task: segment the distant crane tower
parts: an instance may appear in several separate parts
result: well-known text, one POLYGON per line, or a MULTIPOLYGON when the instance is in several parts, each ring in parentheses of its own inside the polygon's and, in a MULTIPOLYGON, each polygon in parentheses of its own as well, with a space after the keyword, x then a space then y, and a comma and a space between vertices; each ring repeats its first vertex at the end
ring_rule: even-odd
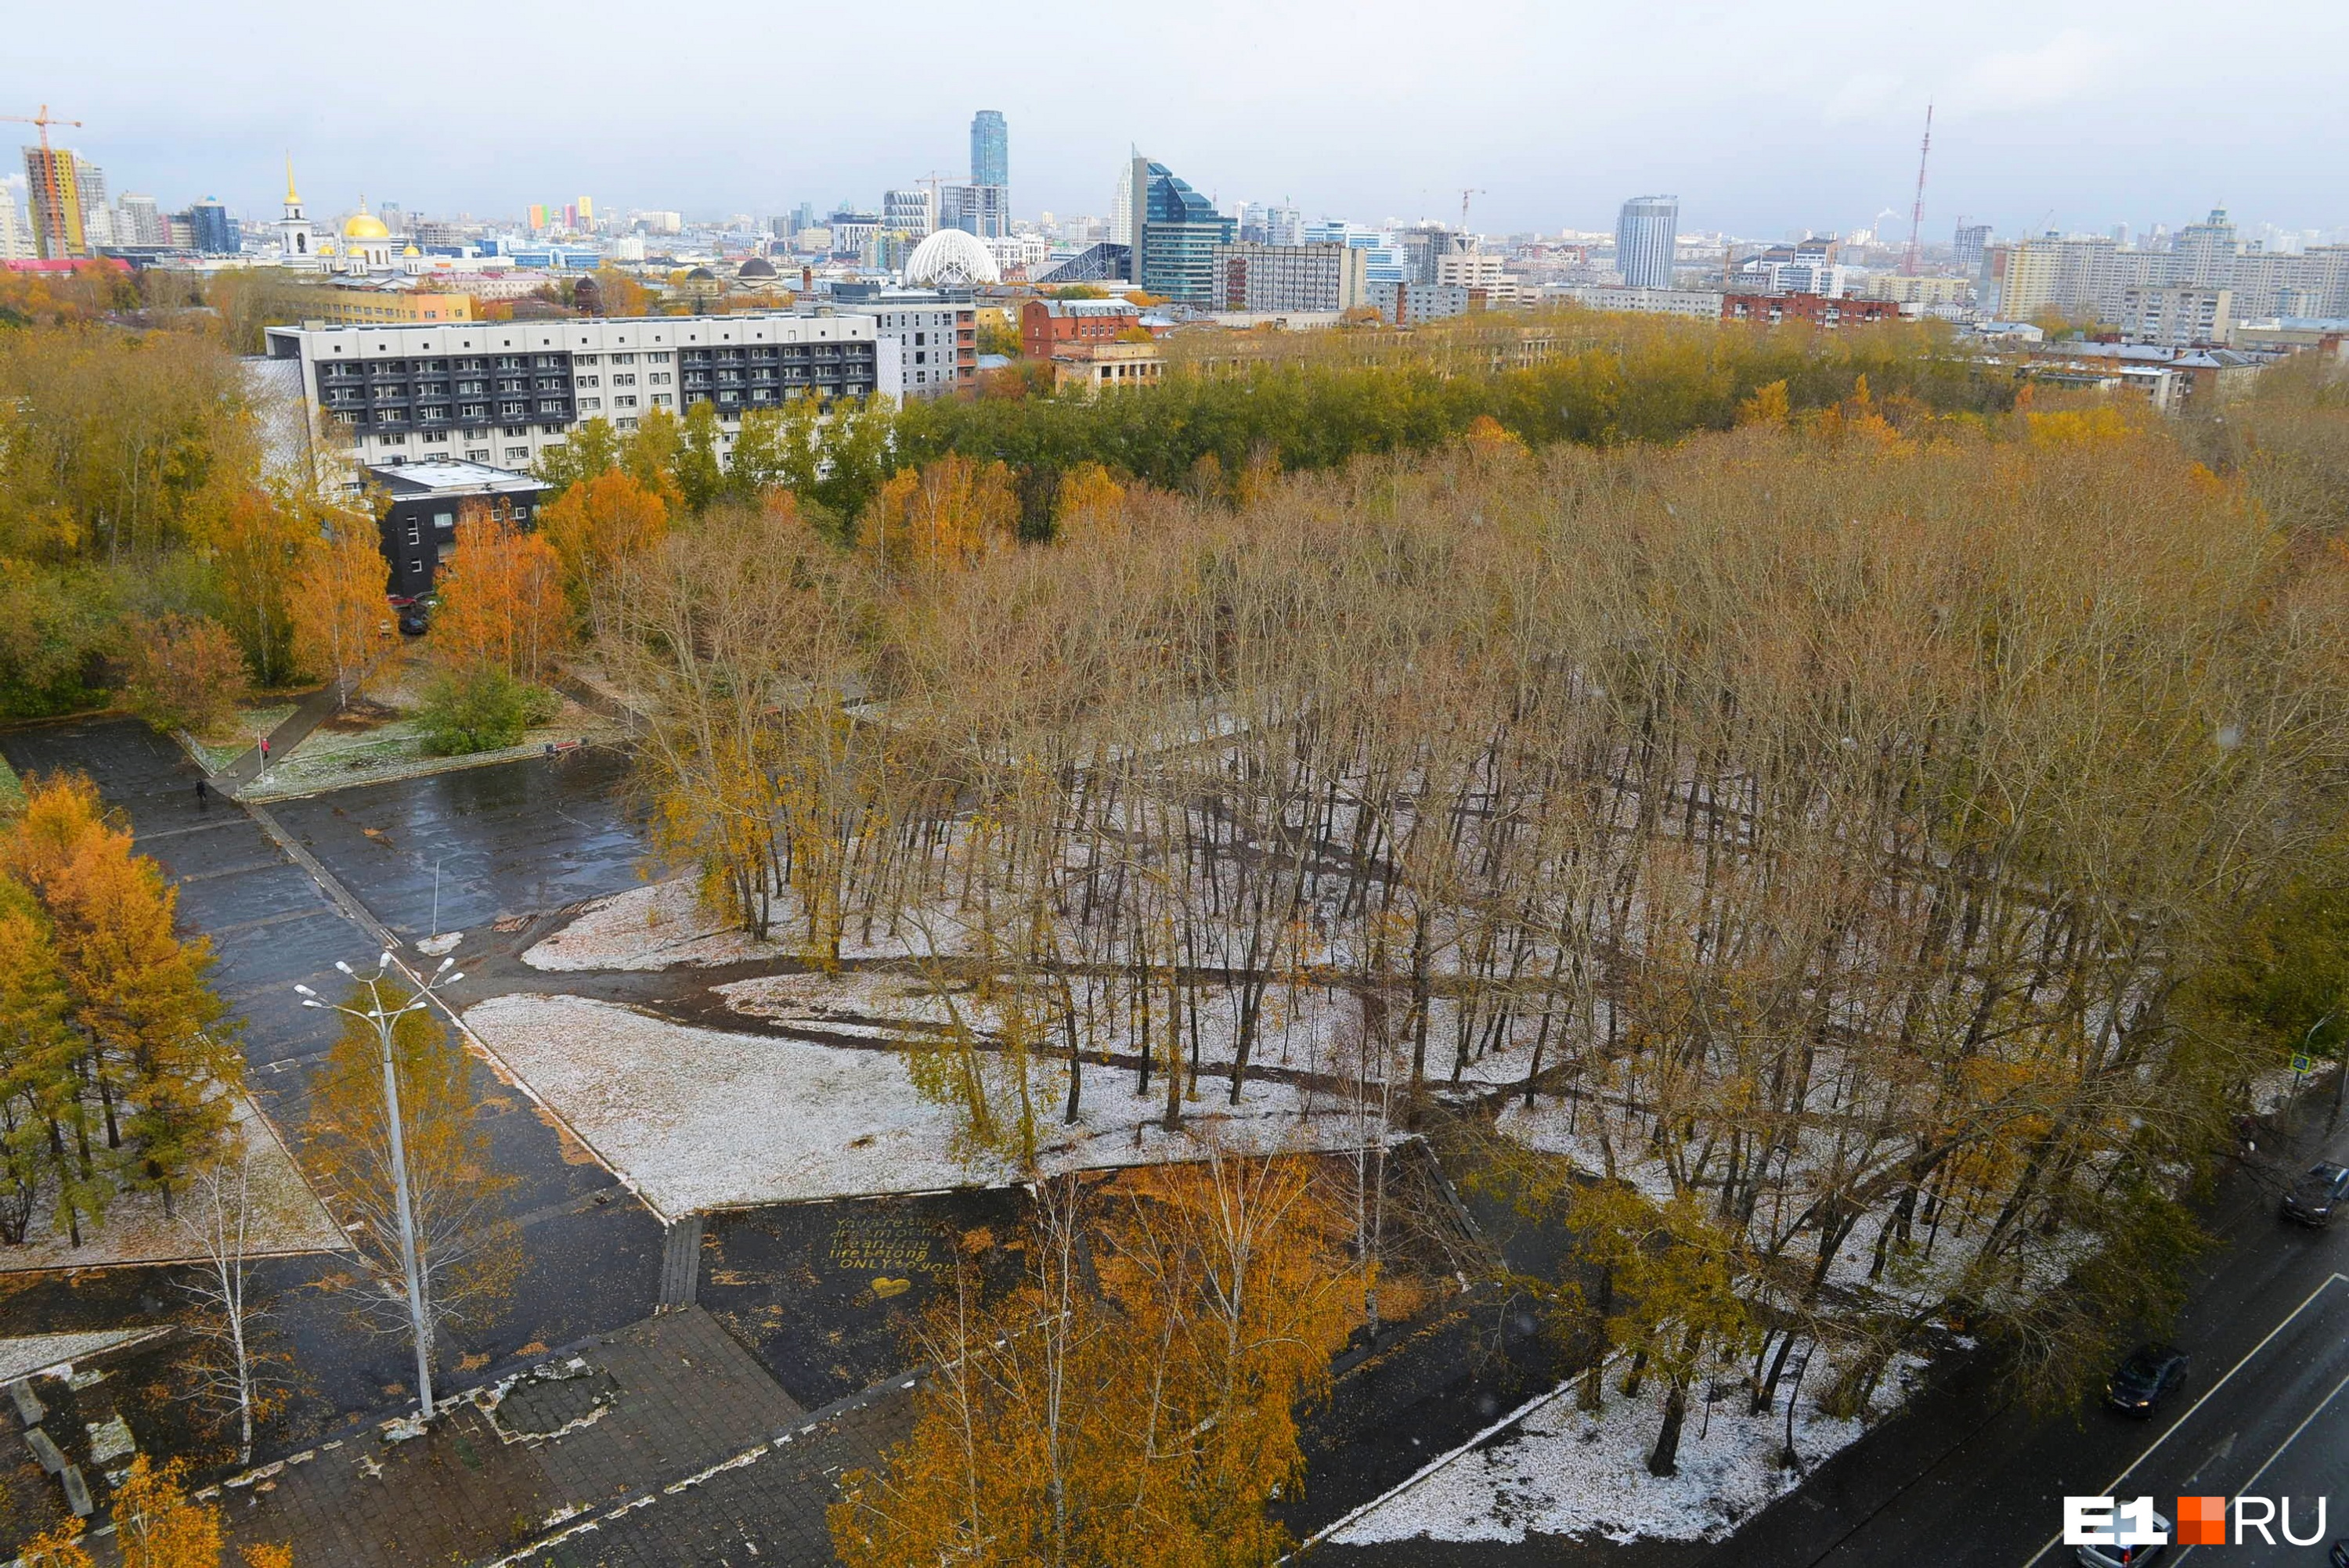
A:
POLYGON ((1901 267, 1902 276, 1915 276, 1919 267, 1922 210, 1930 153, 1932 116, 1932 105, 1929 103, 1920 153, 1920 167, 1913 208, 1911 230, 1901 267))
POLYGON ((1474 188, 1464 188, 1461 191, 1461 211, 1459 231, 1464 241, 1468 232, 1467 227, 1471 197, 1476 195, 1489 193, 1485 190, 1474 188))

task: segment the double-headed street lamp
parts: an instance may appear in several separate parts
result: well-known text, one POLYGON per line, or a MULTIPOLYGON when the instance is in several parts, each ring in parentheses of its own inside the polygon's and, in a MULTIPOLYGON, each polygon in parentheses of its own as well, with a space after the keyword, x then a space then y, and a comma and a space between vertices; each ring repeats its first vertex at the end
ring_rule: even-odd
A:
POLYGON ((393 1056, 393 1037, 398 1022, 409 1014, 427 1007, 434 998, 434 987, 460 982, 463 974, 448 974, 455 958, 444 957, 438 970, 403 1005, 388 1008, 382 990, 393 956, 388 949, 380 954, 377 973, 363 978, 339 959, 334 966, 366 988, 369 1003, 361 1009, 324 1001, 305 984, 294 986, 305 1006, 336 1011, 368 1024, 378 1036, 401 1253, 411 1330, 415 1348, 422 1418, 429 1419, 434 1415, 430 1341, 404 1145, 404 1133, 393 1056))

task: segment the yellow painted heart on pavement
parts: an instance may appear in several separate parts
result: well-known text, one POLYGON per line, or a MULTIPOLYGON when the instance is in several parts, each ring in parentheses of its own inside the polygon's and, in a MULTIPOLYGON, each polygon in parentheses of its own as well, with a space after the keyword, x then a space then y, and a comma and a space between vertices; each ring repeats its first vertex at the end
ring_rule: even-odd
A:
POLYGON ((894 1278, 884 1276, 876 1276, 871 1282, 871 1288, 877 1298, 887 1299, 899 1295, 910 1289, 912 1282, 909 1278, 894 1278))

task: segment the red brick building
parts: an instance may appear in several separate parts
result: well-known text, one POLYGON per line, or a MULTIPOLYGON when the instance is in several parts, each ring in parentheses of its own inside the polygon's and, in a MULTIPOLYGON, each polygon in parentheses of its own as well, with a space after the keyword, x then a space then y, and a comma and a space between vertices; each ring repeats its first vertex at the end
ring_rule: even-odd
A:
POLYGON ((1807 294, 1730 294, 1723 296, 1721 320, 1777 325, 1783 321, 1799 321, 1831 330, 1841 325, 1901 319, 1900 304, 1896 301, 1826 296, 1807 294))
POLYGON ((1061 300, 1030 299, 1022 307, 1020 319, 1023 356, 1037 360, 1049 359, 1057 350, 1071 345, 1114 342, 1120 335, 1141 325, 1141 310, 1123 299, 1061 300))

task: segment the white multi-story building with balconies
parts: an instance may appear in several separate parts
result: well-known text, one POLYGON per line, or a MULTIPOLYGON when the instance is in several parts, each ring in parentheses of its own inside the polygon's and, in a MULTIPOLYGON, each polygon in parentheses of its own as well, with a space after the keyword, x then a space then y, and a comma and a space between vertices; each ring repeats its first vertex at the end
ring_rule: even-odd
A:
POLYGON ((268 329, 268 356, 299 362, 303 394, 348 440, 361 463, 458 459, 525 470, 589 418, 602 418, 626 431, 656 409, 682 417, 694 402, 709 402, 719 420, 721 455, 730 449, 744 412, 801 397, 861 397, 878 390, 876 325, 871 315, 762 312, 724 315, 336 326, 313 323, 268 329))

